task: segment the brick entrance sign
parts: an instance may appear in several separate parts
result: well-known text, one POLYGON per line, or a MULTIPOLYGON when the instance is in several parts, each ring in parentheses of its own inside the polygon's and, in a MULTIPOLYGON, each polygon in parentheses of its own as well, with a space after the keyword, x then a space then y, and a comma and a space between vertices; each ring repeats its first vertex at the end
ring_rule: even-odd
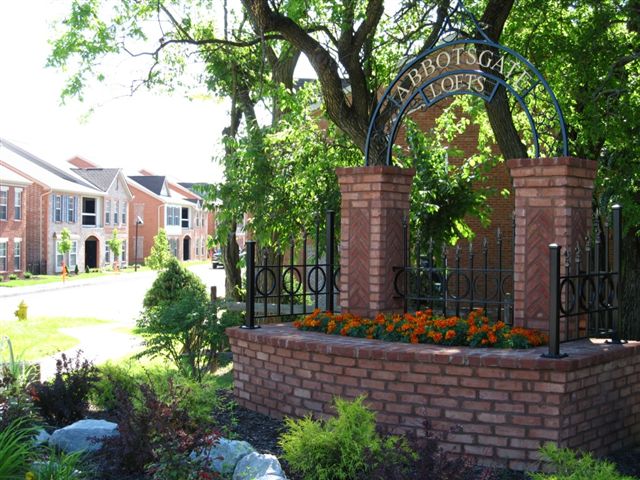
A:
POLYGON ((402 220, 409 215, 409 195, 415 170, 389 166, 375 166, 371 167, 337 168, 337 174, 342 196, 341 216, 340 269, 340 304, 342 311, 364 316, 373 316, 381 311, 398 310, 402 308, 400 301, 394 298, 393 283, 393 267, 403 265, 402 220))
POLYGON ((515 197, 514 300, 514 321, 516 325, 545 330, 549 329, 549 244, 556 243, 565 249, 571 249, 589 233, 591 222, 592 194, 597 162, 573 157, 514 159, 506 161, 513 179, 515 197))

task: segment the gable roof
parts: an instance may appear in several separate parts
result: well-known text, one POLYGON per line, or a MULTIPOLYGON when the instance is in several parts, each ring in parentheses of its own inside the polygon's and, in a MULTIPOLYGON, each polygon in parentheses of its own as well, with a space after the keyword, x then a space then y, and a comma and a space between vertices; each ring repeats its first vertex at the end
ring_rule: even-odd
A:
POLYGON ((104 192, 108 191, 117 176, 120 169, 114 168, 86 168, 82 169, 78 168, 72 168, 71 170, 81 177, 89 182, 104 192))
POLYGON ((163 191, 164 189, 166 178, 165 176, 154 176, 140 175, 138 176, 129 176, 130 179, 141 185, 156 195, 166 197, 163 191))
POLYGON ((0 185, 29 185, 33 183, 27 178, 14 171, 3 164, 0 159, 0 185))
POLYGON ((5 139, 0 138, 0 155, 2 155, 2 160, 34 180, 54 190, 84 194, 101 195, 100 191, 96 189, 93 185, 74 175, 70 171, 66 171, 30 153, 5 139))

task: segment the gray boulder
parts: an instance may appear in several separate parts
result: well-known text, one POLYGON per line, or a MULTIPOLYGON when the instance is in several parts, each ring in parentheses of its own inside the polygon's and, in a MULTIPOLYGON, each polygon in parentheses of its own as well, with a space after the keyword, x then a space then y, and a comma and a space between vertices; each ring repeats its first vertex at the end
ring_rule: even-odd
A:
POLYGON ((238 462, 234 471, 233 480, 286 480, 286 476, 278 460, 275 456, 253 452, 242 457, 238 462))
POLYGON ((81 420, 73 424, 58 430, 54 431, 49 440, 49 444, 59 448, 67 453, 79 451, 95 451, 100 449, 102 444, 101 439, 118 435, 117 424, 102 420, 81 420))
POLYGON ((229 440, 221 437, 218 442, 209 449, 205 449, 196 456, 201 457, 206 457, 210 469, 219 473, 224 476, 231 476, 233 473, 239 460, 243 457, 255 451, 249 443, 244 441, 229 440))

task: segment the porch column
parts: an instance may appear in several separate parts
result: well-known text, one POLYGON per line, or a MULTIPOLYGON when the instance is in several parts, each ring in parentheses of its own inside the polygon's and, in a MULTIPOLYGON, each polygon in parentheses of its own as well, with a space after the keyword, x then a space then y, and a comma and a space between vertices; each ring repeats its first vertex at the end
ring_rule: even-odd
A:
POLYGON ((381 311, 400 310, 403 304, 394 297, 393 281, 394 277, 393 267, 401 266, 403 261, 402 223, 404 216, 408 218, 410 202, 409 200, 411 185, 415 170, 389 166, 370 166, 368 167, 340 168, 336 170, 342 196, 341 213, 340 273, 340 305, 343 312, 349 312, 364 316, 371 316, 381 311))
POLYGON ((512 176, 515 195, 514 299, 514 325, 543 330, 548 330, 549 312, 549 243, 556 243, 564 249, 574 248, 578 241, 583 239, 590 230, 592 221, 592 194, 596 169, 596 161, 568 157, 552 158, 514 159, 506 161, 512 176))

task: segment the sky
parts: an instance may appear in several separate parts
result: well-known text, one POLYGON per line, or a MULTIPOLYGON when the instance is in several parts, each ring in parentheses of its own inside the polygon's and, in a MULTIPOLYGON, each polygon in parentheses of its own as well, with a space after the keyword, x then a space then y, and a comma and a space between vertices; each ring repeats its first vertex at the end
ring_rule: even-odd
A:
MULTIPOLYGON (((103 167, 122 167, 128 174, 144 168, 158 174, 165 174, 186 182, 216 182, 222 178, 221 168, 212 161, 212 156, 220 151, 221 132, 227 123, 228 109, 225 103, 215 98, 187 99, 180 95, 170 96, 141 91, 132 96, 122 96, 123 86, 93 88, 87 94, 84 103, 72 99, 61 106, 60 95, 65 79, 65 73, 44 66, 50 50, 48 40, 53 37, 52 22, 64 15, 70 2, 66 0, 0 0, 0 136, 59 166, 77 154, 103 167)), ((117 64, 124 79, 128 74, 128 63, 117 64)))

